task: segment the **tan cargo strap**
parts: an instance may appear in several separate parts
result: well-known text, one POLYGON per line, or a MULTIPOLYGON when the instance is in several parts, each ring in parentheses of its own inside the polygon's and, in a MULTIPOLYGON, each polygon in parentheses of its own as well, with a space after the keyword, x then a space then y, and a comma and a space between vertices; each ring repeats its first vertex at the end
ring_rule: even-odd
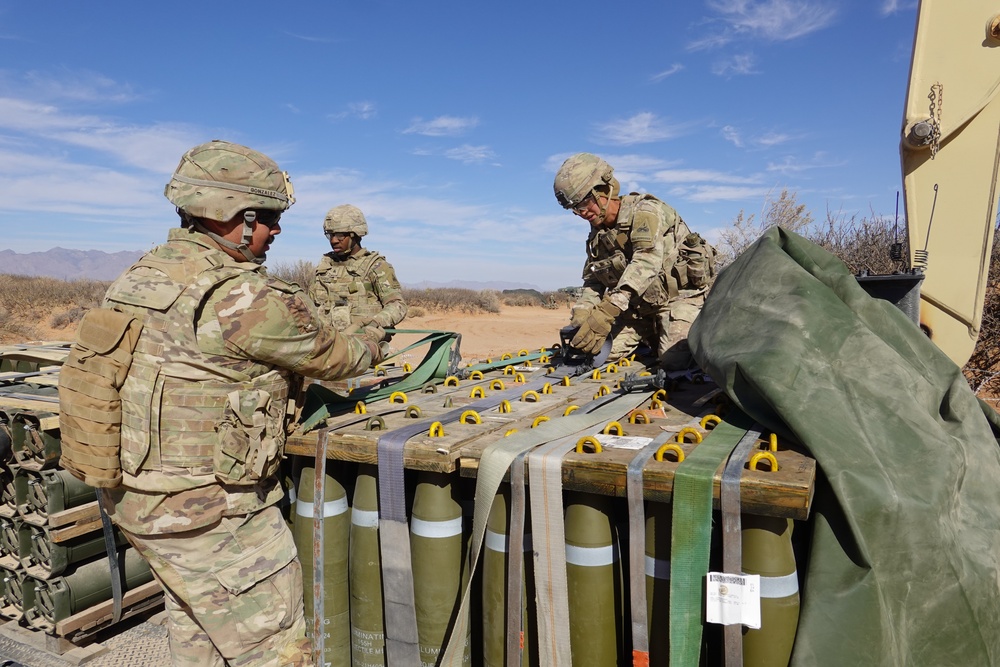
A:
MULTIPOLYGON (((722 518, 723 573, 742 575, 742 567, 741 500, 740 487, 744 464, 761 434, 761 425, 754 423, 737 444, 730 455, 723 472, 720 489, 720 502, 722 518)), ((724 626, 724 638, 726 667, 743 667, 742 639, 742 624, 732 624, 724 626)))

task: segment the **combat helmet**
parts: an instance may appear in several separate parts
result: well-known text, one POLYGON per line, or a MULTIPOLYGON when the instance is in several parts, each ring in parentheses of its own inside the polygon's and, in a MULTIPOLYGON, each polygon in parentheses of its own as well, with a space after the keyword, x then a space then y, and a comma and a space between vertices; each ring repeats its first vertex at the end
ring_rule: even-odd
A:
POLYGON ((586 197, 600 187, 600 195, 616 198, 620 191, 620 184, 613 174, 614 168, 599 157, 590 153, 578 153, 565 160, 554 178, 554 192, 557 200, 562 207, 568 209, 578 206, 586 197))
POLYGON ((348 204, 343 204, 330 209, 325 216, 323 227, 325 232, 328 236, 333 233, 353 233, 359 237, 365 236, 368 232, 367 222, 361 210, 355 206, 348 204))
POLYGON ((223 245, 238 250, 249 261, 260 262, 264 259, 255 257, 248 248, 257 211, 272 211, 278 216, 294 203, 294 191, 287 175, 271 158, 247 147, 224 141, 214 140, 194 147, 185 153, 164 190, 165 197, 176 206, 186 224, 191 224, 223 245), (223 222, 231 221, 240 211, 244 212, 242 244, 235 244, 210 232, 196 220, 203 218, 223 222))

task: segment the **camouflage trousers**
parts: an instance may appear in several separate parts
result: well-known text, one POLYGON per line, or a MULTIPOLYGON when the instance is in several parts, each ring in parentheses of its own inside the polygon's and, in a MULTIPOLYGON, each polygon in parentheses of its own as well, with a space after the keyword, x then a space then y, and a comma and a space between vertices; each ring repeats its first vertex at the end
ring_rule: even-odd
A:
POLYGON ((612 348, 608 361, 615 362, 630 355, 644 342, 655 350, 659 365, 667 370, 683 370, 693 362, 687 340, 687 334, 691 325, 699 313, 704 302, 704 289, 692 294, 685 294, 667 304, 656 308, 628 310, 616 320, 611 332, 613 339, 612 348))
POLYGON ((174 665, 188 667, 312 665, 309 640, 305 636, 302 573, 292 536, 277 507, 272 506, 256 514, 224 518, 211 526, 186 532, 156 535, 138 535, 122 531, 130 542, 149 563, 156 578, 164 588, 171 656, 174 665))

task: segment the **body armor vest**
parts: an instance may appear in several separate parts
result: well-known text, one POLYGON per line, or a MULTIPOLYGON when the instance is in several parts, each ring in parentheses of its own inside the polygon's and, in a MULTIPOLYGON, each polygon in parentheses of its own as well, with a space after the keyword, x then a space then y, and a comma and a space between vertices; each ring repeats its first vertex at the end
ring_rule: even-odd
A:
POLYGON ((148 491, 171 492, 219 481, 228 484, 253 484, 275 473, 283 451, 290 374, 252 360, 201 352, 195 326, 207 294, 222 282, 243 275, 252 281, 267 279, 247 274, 259 271, 258 266, 219 262, 218 251, 193 245, 197 250, 173 260, 148 254, 113 284, 106 296, 106 305, 144 315, 144 325, 133 355, 131 368, 122 388, 121 464, 129 487, 148 491))
POLYGON ((325 254, 316 272, 316 284, 311 292, 317 306, 327 321, 331 321, 338 330, 344 330, 353 323, 370 320, 384 308, 375 291, 370 272, 377 261, 385 259, 379 253, 362 250, 359 254, 340 260, 334 259, 331 253, 325 254))

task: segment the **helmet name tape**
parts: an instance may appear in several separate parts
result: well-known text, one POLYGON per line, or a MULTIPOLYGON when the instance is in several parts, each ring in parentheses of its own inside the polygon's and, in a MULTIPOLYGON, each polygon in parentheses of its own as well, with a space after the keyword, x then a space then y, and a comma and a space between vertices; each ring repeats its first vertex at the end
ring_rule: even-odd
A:
POLYGON ((212 181, 192 178, 174 173, 173 179, 190 185, 210 187, 230 190, 269 197, 284 202, 290 199, 285 195, 277 191, 260 188, 252 186, 247 186, 219 181, 212 181))

